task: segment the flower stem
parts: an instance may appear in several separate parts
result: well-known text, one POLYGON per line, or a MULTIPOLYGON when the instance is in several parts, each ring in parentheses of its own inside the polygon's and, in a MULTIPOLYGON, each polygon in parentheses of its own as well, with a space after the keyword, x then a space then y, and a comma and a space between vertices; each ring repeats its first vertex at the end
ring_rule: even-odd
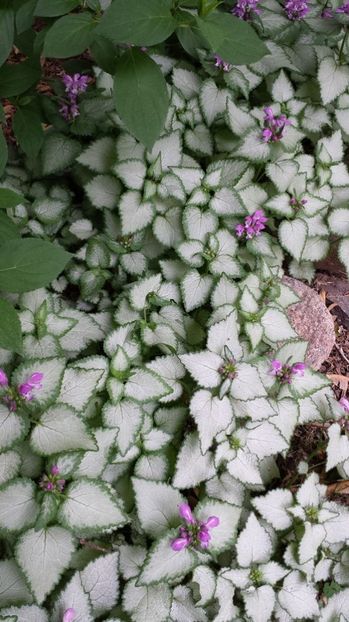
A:
POLYGON ((341 45, 339 52, 338 58, 339 60, 339 64, 342 64, 343 62, 343 58, 344 48, 348 35, 348 30, 346 29, 342 40, 341 45))

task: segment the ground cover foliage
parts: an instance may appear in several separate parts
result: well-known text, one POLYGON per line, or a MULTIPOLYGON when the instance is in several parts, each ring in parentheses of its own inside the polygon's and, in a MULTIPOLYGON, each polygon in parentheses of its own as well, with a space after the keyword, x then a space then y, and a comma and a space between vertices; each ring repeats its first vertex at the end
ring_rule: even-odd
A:
MULTIPOLYGON (((154 62, 166 83, 169 104, 161 134, 146 147, 131 134, 115 107, 116 80, 95 60, 77 60, 52 82, 40 111, 47 123, 35 159, 24 150, 11 149, 1 184, 7 240, 51 242, 60 254, 49 276, 40 272, 40 254, 25 265, 22 286, 15 286, 10 261, 0 269, 3 304, 16 307, 21 329, 15 346, 2 342, 0 353, 0 517, 1 551, 0 619, 9 622, 202 622, 318 620, 322 622, 344 622, 349 619, 349 515, 348 508, 327 498, 326 483, 349 476, 348 399, 336 400, 328 379, 305 364, 307 342, 300 340, 287 319, 287 308, 299 299, 281 280, 284 273, 311 282, 315 263, 336 243, 342 263, 349 269, 349 177, 347 166, 349 83, 346 12, 338 5, 267 2, 239 4, 240 17, 247 17, 270 53, 249 65, 233 65, 204 44, 192 57, 173 45, 159 45, 135 52, 154 62), (277 457, 286 456, 296 427, 311 422, 327 423, 326 474, 319 477, 310 460, 301 462, 294 485, 282 486, 277 457), (42 281, 25 281, 29 274, 41 274, 42 281)), ((193 52, 189 36, 184 47, 193 52)))

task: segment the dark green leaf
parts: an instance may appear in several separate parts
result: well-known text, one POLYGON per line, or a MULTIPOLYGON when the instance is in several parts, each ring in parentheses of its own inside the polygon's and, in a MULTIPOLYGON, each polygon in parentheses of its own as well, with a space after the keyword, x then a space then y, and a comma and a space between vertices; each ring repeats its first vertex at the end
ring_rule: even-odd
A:
POLYGON ((42 128, 40 115, 37 110, 30 108, 18 108, 13 118, 13 130, 19 144, 26 155, 31 159, 36 158, 43 143, 44 137, 43 129, 42 128))
POLYGON ((213 53, 218 54, 225 61, 234 65, 249 64, 260 60, 264 55, 269 53, 269 51, 250 25, 244 21, 230 15, 216 12, 210 14, 204 18, 196 18, 198 29, 207 41, 213 53))
POLYGON ((39 63, 35 63, 32 59, 16 64, 7 64, 0 68, 0 92, 3 97, 11 97, 19 95, 27 90, 35 83, 39 80, 41 73, 39 63))
POLYGON ((48 57, 65 58, 79 55, 87 49, 92 41, 94 36, 94 31, 97 24, 92 15, 88 13, 80 13, 65 16, 57 20, 49 30, 46 35, 44 46, 44 55, 48 57))
POLYGON ((98 66, 108 73, 112 75, 114 74, 116 66, 116 52, 114 44, 110 40, 105 37, 101 36, 96 36, 90 47, 92 55, 98 66))
POLYGON ((7 163, 8 155, 8 149, 6 141, 2 131, 0 129, 0 178, 3 174, 7 163))
POLYGON ((38 16, 45 17, 55 17, 63 15, 68 13, 80 4, 80 0, 37 0, 34 14, 38 16))
POLYGON ((0 123, 2 123, 6 121, 6 119, 4 109, 2 105, 0 103, 0 123))
POLYGON ((0 9, 0 66, 5 62, 12 48, 14 36, 14 12, 12 8, 2 7, 0 9))
POLYGON ((21 353, 22 347, 22 336, 20 320, 16 311, 12 304, 3 299, 0 298, 0 347, 17 353, 21 353))
POLYGON ((0 347, 20 354, 22 350, 22 339, 21 324, 17 313, 12 304, 5 300, 0 298, 0 347))
POLYGON ((18 239, 21 237, 19 231, 17 227, 14 223, 7 215, 0 211, 0 244, 4 243, 11 239, 18 239))
POLYGON ((0 290, 19 293, 32 290, 46 286, 61 273, 71 256, 60 247, 51 243, 37 239, 26 238, 28 239, 12 240, 5 243, 0 246, 0 290))
POLYGON ((157 64, 146 54, 135 49, 126 52, 118 62, 114 80, 114 96, 117 111, 129 131, 150 150, 163 129, 169 104, 166 82, 157 64))
POLYGON ((72 164, 80 153, 82 148, 79 142, 62 134, 54 133, 46 135, 42 151, 42 163, 44 176, 63 170, 72 164))
POLYGON ((7 188, 0 188, 0 208, 12 208, 23 202, 25 200, 23 196, 11 189, 7 188))
POLYGON ((170 0, 114 0, 114 1, 104 15, 97 29, 98 34, 104 35, 116 43, 130 43, 140 46, 157 44, 167 39, 172 33, 176 27, 176 23, 170 11, 171 5, 170 0))
POLYGON ((27 0, 22 2, 16 12, 15 20, 17 36, 22 33, 31 28, 34 17, 34 10, 37 0, 27 0))

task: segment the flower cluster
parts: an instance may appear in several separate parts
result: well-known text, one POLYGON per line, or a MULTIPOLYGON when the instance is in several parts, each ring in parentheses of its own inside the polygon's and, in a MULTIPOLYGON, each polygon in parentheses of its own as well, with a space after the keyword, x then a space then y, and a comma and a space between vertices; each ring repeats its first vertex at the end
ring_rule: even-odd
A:
POLYGON ((303 377, 306 367, 304 363, 300 362, 295 363, 291 366, 284 364, 278 359, 271 360, 270 374, 278 378, 279 381, 284 384, 291 384, 293 377, 303 377))
POLYGON ((262 138, 264 142, 275 142, 280 141, 283 137, 283 131, 285 127, 291 125, 291 121, 283 114, 275 116, 271 107, 264 107, 264 128, 262 132, 262 138))
POLYGON ((40 372, 34 372, 26 381, 15 388, 12 388, 9 384, 9 380, 7 375, 3 369, 0 369, 0 387, 5 391, 2 396, 3 403, 6 404, 11 412, 17 411, 17 405, 23 401, 32 401, 35 397, 36 391, 42 388, 41 382, 43 378, 43 374, 40 372))
POLYGON ((236 236, 240 238, 244 236, 248 239, 261 235, 261 232, 265 229, 265 225, 268 219, 264 214, 263 210, 257 210, 251 215, 244 218, 244 224, 237 224, 235 227, 236 236))
POLYGON ((259 0, 238 0, 235 6, 232 8, 231 13, 235 16, 246 21, 251 18, 252 14, 260 14, 261 10, 258 6, 259 0))
POLYGON ((344 14, 349 15, 349 1, 346 2, 336 9, 336 12, 344 14))
POLYGON ((300 200, 296 197, 292 196, 290 200, 290 205, 296 209, 299 209, 304 206, 308 202, 307 199, 300 199, 300 200))
POLYGON ((205 548, 208 547, 211 539, 210 530, 218 526, 220 522, 219 518, 216 516, 211 516, 204 522, 198 521, 193 514, 189 505, 187 504, 181 504, 179 507, 179 514, 185 521, 187 525, 179 527, 179 537, 175 538, 171 543, 171 548, 175 551, 179 551, 190 546, 205 548))
POLYGON ((43 491, 48 492, 56 492, 60 493, 63 491, 65 484, 65 479, 59 478, 60 470, 57 465, 53 465, 50 470, 50 475, 45 474, 42 478, 39 484, 43 491))
POLYGON ((288 19, 294 21, 303 19, 309 12, 309 8, 307 0, 288 0, 285 4, 285 9, 288 19))
POLYGON ((231 70, 232 66, 230 63, 226 62, 217 54, 215 54, 214 59, 215 57, 215 62, 214 66, 218 68, 223 70, 224 72, 228 72, 231 70))
POLYGON ((65 86, 65 91, 67 95, 67 100, 60 106, 60 112, 64 118, 68 121, 72 120, 80 114, 78 103, 78 96, 87 90, 90 79, 88 76, 77 73, 72 75, 64 74, 62 81, 65 86))

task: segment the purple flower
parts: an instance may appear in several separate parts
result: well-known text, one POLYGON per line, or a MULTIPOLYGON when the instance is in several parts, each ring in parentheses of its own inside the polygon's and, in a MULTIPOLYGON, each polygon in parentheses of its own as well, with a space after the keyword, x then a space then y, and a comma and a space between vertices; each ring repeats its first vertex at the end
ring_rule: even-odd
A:
POLYGON ((62 620, 62 622, 73 622, 76 617, 76 611, 72 608, 68 608, 64 613, 62 620))
POLYGON ((62 81, 66 88, 65 89, 66 93, 69 95, 75 96, 87 90, 90 79, 88 76, 86 76, 76 73, 72 75, 64 74, 62 78, 62 81))
POLYGON ((346 2, 336 9, 336 13, 340 13, 344 14, 349 15, 349 1, 347 2, 346 2))
POLYGON ((207 548, 211 539, 210 530, 218 526, 220 522, 219 518, 215 516, 211 516, 204 522, 198 521, 193 514, 189 504, 181 504, 179 507, 179 513, 182 519, 183 517, 187 525, 179 527, 178 537, 172 540, 170 546, 175 551, 180 551, 191 545, 195 547, 207 548))
POLYGON ((305 364, 301 362, 298 362, 291 366, 291 373, 299 377, 303 377, 305 372, 306 366, 305 364))
POLYGON ((256 210, 251 216, 247 216, 244 220, 244 224, 239 223, 235 226, 235 230, 237 237, 245 236, 247 240, 250 239, 261 234, 261 233, 265 228, 265 224, 268 220, 263 211, 264 210, 256 210))
POLYGON ((195 519, 192 513, 190 506, 187 504, 181 504, 179 507, 179 514, 187 523, 191 524, 195 524, 195 519))
POLYGON ((8 386, 8 379, 7 375, 4 370, 0 368, 0 388, 1 386, 3 387, 8 386))
POLYGON ((172 541, 171 544, 171 548, 175 551, 180 551, 186 548, 190 545, 190 540, 188 536, 185 537, 177 538, 172 541))
POLYGON ((231 11, 232 14, 237 17, 246 21, 252 17, 253 13, 258 15, 262 11, 257 7, 259 0, 237 0, 236 4, 231 11))
POLYGON ((50 470, 50 475, 44 474, 39 483, 40 488, 46 492, 56 492, 60 493, 63 491, 66 481, 58 478, 60 471, 57 465, 53 465, 50 470))
POLYGON ((34 397, 36 391, 42 388, 41 380, 43 379, 43 374, 40 372, 34 372, 27 380, 18 387, 18 392, 20 396, 27 401, 31 401, 34 397))
POLYGON ((275 376, 280 374, 280 373, 282 370, 283 364, 282 366, 282 362, 276 359, 271 361, 271 365, 270 374, 275 376))
POLYGON ((271 360, 271 367, 269 371, 270 374, 278 378, 279 381, 283 384, 291 384, 292 380, 294 376, 303 377, 305 372, 306 366, 303 362, 297 362, 291 366, 284 364, 278 359, 271 360))
POLYGON ((294 21, 303 19, 309 12, 309 8, 306 0, 288 0, 285 4, 285 9, 288 19, 294 21))
POLYGON ((217 54, 216 53, 214 57, 215 59, 215 64, 214 66, 218 68, 223 70, 225 72, 229 72, 232 67, 232 66, 230 63, 226 62, 217 54))
POLYGON ((339 403, 341 405, 345 412, 349 413, 349 399, 345 397, 341 397, 343 398, 340 398, 339 403))
POLYGON ((281 140, 283 136, 283 131, 285 127, 291 125, 291 121, 283 114, 279 116, 275 116, 271 107, 264 107, 264 128, 262 131, 262 140, 265 142, 275 142, 281 140))
POLYGON ((60 470, 57 465, 52 465, 50 470, 52 475, 58 475, 60 472, 60 470))

